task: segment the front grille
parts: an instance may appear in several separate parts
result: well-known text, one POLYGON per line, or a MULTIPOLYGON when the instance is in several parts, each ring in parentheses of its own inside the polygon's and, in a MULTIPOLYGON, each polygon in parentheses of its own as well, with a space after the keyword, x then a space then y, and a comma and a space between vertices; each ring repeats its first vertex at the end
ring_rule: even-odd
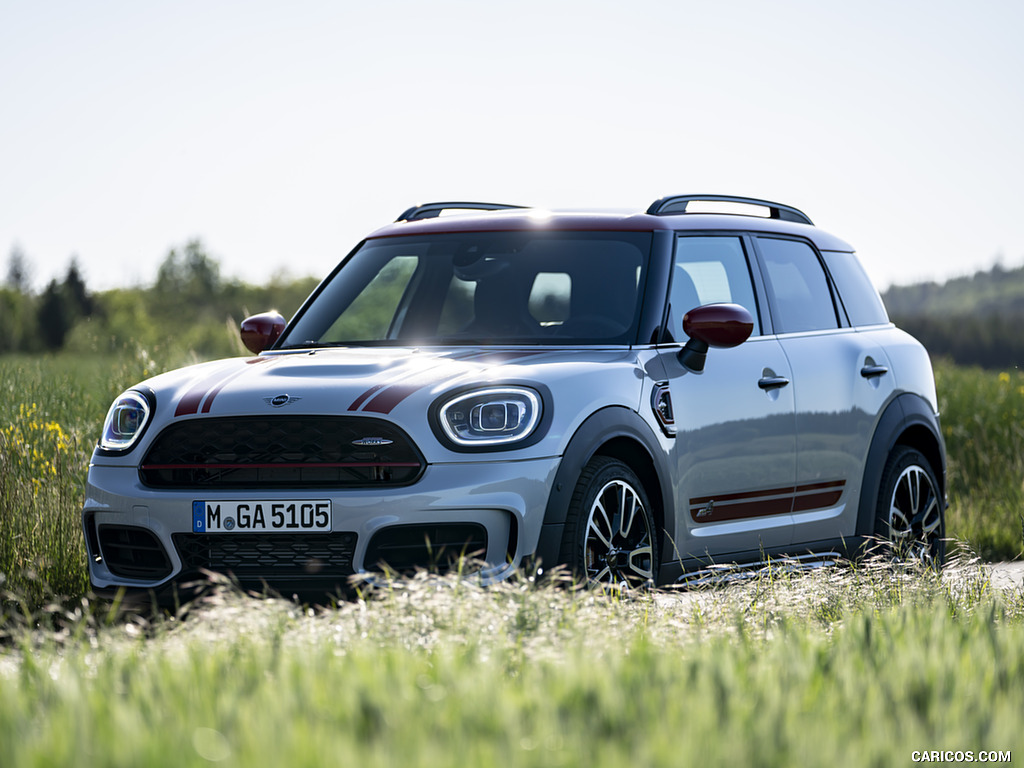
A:
POLYGON ((111 573, 121 578, 154 580, 164 578, 171 573, 172 565, 163 547, 155 535, 146 529, 127 526, 101 525, 98 531, 98 542, 102 559, 111 573))
POLYGON ((382 529, 373 536, 367 549, 365 563, 367 568, 376 569, 386 568, 399 573, 410 573, 418 569, 443 572, 455 569, 463 558, 484 558, 487 550, 487 532, 483 526, 475 523, 441 523, 437 524, 393 526, 382 529))
POLYGON ((185 572, 197 572, 204 570, 233 575, 240 579, 261 579, 271 583, 276 579, 311 577, 344 578, 353 574, 353 559, 357 535, 351 532, 323 534, 207 534, 175 533, 172 538, 185 572))
POLYGON ((316 487, 370 487, 407 485, 415 482, 423 471, 424 460, 414 444, 402 430, 389 422, 377 418, 342 416, 306 416, 286 417, 261 417, 200 418, 177 422, 164 429, 151 446, 139 469, 142 482, 150 487, 165 488, 316 487))

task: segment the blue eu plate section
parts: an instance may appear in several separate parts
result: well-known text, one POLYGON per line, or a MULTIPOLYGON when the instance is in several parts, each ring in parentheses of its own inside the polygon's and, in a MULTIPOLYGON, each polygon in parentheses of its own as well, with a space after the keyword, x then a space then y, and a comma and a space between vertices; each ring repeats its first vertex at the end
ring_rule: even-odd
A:
POLYGON ((197 533, 201 533, 205 532, 206 517, 205 510, 205 502, 201 501, 193 501, 193 532, 197 533))

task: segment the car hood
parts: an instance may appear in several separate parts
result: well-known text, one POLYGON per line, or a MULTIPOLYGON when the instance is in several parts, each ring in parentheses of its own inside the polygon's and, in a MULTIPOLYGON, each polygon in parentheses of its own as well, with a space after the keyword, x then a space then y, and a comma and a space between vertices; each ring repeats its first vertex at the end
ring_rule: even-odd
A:
POLYGON ((456 384, 464 378, 470 383, 494 368, 543 355, 536 350, 483 351, 478 349, 427 351, 404 349, 333 349, 281 354, 268 354, 253 358, 224 360, 183 369, 150 381, 160 400, 172 406, 174 418, 198 415, 224 416, 259 413, 291 406, 293 410, 308 413, 358 412, 388 414, 411 395, 442 383, 456 384))
POLYGON ((146 437, 150 439, 168 424, 185 419, 259 415, 361 415, 388 419, 407 431, 430 459, 445 460, 430 447, 428 413, 431 404, 445 392, 477 386, 517 383, 546 390, 553 401, 546 406, 583 415, 600 406, 618 404, 636 409, 639 396, 636 353, 628 349, 536 348, 449 348, 437 349, 387 348, 343 348, 261 354, 257 357, 222 360, 165 373, 144 383, 156 396, 157 407, 146 437), (621 402, 609 402, 609 393, 618 393, 621 402), (618 384, 609 379, 620 376, 618 384))

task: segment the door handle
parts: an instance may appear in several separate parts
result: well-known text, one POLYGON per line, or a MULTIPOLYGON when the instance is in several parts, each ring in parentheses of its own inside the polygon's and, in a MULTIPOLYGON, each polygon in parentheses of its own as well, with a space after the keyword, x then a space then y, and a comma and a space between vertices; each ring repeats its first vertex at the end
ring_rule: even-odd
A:
POLYGON ((758 380, 758 386, 763 390, 771 390, 783 387, 789 384, 790 380, 787 378, 779 376, 765 376, 758 380))
POLYGON ((860 375, 866 379, 870 379, 888 374, 888 367, 880 365, 869 364, 861 368, 860 375))

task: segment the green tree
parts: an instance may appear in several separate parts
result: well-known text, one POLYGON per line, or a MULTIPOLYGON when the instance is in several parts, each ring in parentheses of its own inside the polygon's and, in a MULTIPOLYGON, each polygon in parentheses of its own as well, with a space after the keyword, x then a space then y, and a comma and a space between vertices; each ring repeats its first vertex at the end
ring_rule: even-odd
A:
POLYGON ((70 310, 75 319, 92 316, 94 309, 94 303, 79 269, 77 257, 72 257, 62 286, 65 295, 70 305, 70 310))
POLYGON ((32 268, 24 252, 19 245, 15 244, 10 253, 8 263, 8 269, 5 284, 11 290, 28 296, 31 292, 32 268))
POLYGON ((175 249, 171 249, 158 269, 157 279, 155 287, 156 291, 165 296, 176 297, 179 302, 182 298, 211 299, 221 288, 220 267, 216 260, 208 255, 200 240, 194 239, 187 242, 181 254, 175 249))
POLYGON ((47 286, 40 298, 37 314, 39 331, 45 347, 50 350, 57 350, 61 348, 73 321, 63 289, 56 279, 52 279, 47 286))
POLYGON ((0 354, 12 352, 31 352, 38 349, 38 330, 34 296, 4 286, 0 291, 0 354))

